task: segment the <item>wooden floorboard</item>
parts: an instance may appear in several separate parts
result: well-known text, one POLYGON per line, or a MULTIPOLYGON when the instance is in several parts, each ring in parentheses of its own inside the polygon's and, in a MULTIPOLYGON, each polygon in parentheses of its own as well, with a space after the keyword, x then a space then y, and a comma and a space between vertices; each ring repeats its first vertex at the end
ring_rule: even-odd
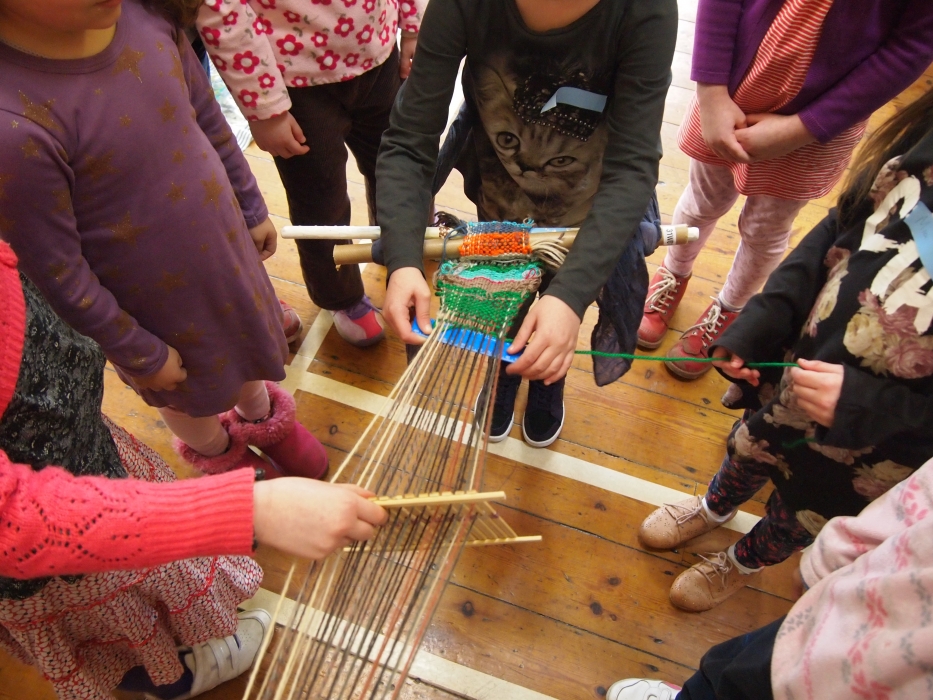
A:
MULTIPOLYGON (((632 496, 604 489, 542 468, 547 453, 690 495, 703 493, 723 454, 725 438, 738 413, 723 409, 719 399, 728 384, 714 372, 691 384, 674 379, 660 364, 639 362, 617 383, 598 389, 593 382, 592 359, 578 355, 569 374, 566 393, 567 423, 560 439, 537 459, 522 462, 491 454, 486 462, 485 487, 509 494, 499 513, 520 534, 541 534, 540 544, 466 550, 425 637, 424 651, 496 678, 560 699, 599 699, 616 679, 631 676, 654 676, 677 682, 689 676, 708 646, 771 621, 788 610, 792 594, 790 577, 798 558, 767 570, 757 583, 709 613, 691 615, 674 609, 666 598, 671 580, 705 552, 720 551, 741 535, 722 528, 671 552, 644 551, 636 540, 639 523, 655 507, 632 496)), ((657 193, 663 218, 668 221, 686 183, 689 159, 677 148, 676 133, 696 86, 689 78, 697 0, 681 0, 677 44, 661 136, 664 150, 657 193)), ((405 367, 404 347, 394 336, 367 351, 349 347, 332 329, 306 359, 308 374, 379 396, 386 396, 405 367)), ((685 298, 658 353, 662 355, 701 314, 726 278, 737 243, 742 197, 723 218, 700 258, 685 298)), ((372 416, 344 401, 298 390, 298 418, 324 442, 333 464, 340 463, 372 416)), ((159 452, 183 479, 196 475, 171 450, 171 437, 158 415, 108 370, 105 379, 105 412, 159 452)), ((265 264, 278 295, 296 308, 306 327, 294 353, 320 314, 325 327, 330 318, 311 303, 303 285, 295 242, 280 240, 278 253, 265 264)), ((53 700, 51 688, 31 668, 0 653, 0 700, 53 700)), ((277 228, 288 224, 288 203, 272 159, 252 144, 246 152, 277 228)), ((461 176, 455 171, 436 199, 437 207, 469 219, 476 210, 463 193, 461 176)), ((840 188, 805 207, 795 223, 792 246, 826 215, 840 188)), ((353 224, 368 224, 363 180, 350 157, 346 172, 353 224)), ((263 546, 256 555, 265 570, 264 588, 278 591, 289 560, 263 546)), ((445 700, 461 696, 412 678, 401 692, 404 700, 445 700)), ((873 117, 869 130, 933 84, 931 72, 873 117)), ((385 271, 370 265, 363 274, 367 292, 378 306, 384 298, 385 271)), ((240 698, 245 681, 240 678, 202 697, 208 700, 240 698)), ((579 347, 586 348, 597 316, 595 307, 588 310, 580 331, 579 347)), ((769 486, 744 507, 745 512, 761 516, 769 486)), ((663 248, 648 259, 650 273, 664 260, 663 248)), ((521 417, 526 391, 521 389, 515 414, 521 417)), ((515 425, 510 436, 522 439, 515 425)))

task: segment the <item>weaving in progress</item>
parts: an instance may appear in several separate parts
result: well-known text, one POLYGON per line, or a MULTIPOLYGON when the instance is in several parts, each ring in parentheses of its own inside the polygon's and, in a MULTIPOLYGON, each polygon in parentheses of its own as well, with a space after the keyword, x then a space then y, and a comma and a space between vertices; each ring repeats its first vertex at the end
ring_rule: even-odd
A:
POLYGON ((441 303, 435 329, 396 385, 379 415, 375 416, 331 481, 357 484, 379 495, 376 502, 389 510, 389 519, 370 542, 356 544, 320 562, 295 561, 288 575, 276 618, 287 595, 295 599, 285 628, 275 643, 269 670, 262 682, 257 684, 258 663, 245 693, 246 700, 376 699, 397 697, 445 586, 464 546, 535 541, 538 537, 518 537, 488 503, 506 497, 503 493, 481 493, 488 429, 500 358, 505 350, 505 335, 523 302, 540 286, 544 265, 560 264, 563 251, 552 242, 533 250, 529 237, 531 223, 469 223, 456 260, 443 260, 435 280, 441 303))

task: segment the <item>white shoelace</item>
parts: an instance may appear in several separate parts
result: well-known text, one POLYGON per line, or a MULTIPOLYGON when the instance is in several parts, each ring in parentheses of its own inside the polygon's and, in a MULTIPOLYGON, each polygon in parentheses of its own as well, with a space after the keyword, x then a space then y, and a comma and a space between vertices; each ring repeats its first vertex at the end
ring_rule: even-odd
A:
POLYGON ((722 325, 723 321, 722 316, 723 310, 717 297, 709 297, 715 301, 710 307, 705 317, 685 331, 683 335, 686 336, 695 331, 700 331, 704 347, 708 347, 714 340, 713 336, 722 325))
POLYGON ((646 300, 646 306, 649 310, 654 311, 662 312, 669 306, 678 285, 678 280, 676 276, 664 267, 659 267, 658 272, 662 278, 651 291, 646 300))

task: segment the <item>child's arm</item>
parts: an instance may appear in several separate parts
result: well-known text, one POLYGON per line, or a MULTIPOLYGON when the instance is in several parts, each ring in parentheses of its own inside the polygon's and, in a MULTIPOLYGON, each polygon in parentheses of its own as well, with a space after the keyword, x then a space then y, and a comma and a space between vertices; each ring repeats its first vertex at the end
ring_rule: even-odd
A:
MULTIPOLYGON (((808 587, 812 587, 828 575, 852 563, 859 557, 873 550, 887 540, 928 517, 930 510, 933 506, 933 461, 927 463, 912 475, 872 502, 856 517, 835 517, 821 530, 812 547, 805 552, 800 565, 801 576, 808 587)), ((930 527, 933 528, 933 519, 929 519, 930 527)))
POLYGON ((59 468, 50 466, 36 473, 26 465, 12 464, 0 451, 0 575, 21 579, 143 568, 198 556, 250 554, 254 539, 296 556, 319 559, 353 542, 372 538, 376 527, 386 520, 385 510, 368 500, 370 493, 358 487, 292 478, 257 483, 252 469, 236 469, 226 474, 166 483, 96 477, 76 477, 59 468))
POLYGON ((933 4, 926 0, 907 0, 899 22, 879 49, 833 87, 799 112, 798 116, 811 134, 820 142, 827 142, 849 127, 867 118, 875 111, 911 85, 933 61, 933 4))
POLYGON ((404 342, 419 344, 424 340, 410 330, 409 307, 415 308, 421 329, 427 333, 430 329, 428 318, 431 294, 423 275, 422 250, 425 226, 431 209, 433 180, 438 156, 440 135, 444 131, 461 61, 466 52, 466 25, 458 5, 454 0, 430 0, 419 35, 417 57, 403 92, 404 98, 396 101, 391 114, 389 127, 384 134, 376 167, 377 185, 376 194, 378 216, 383 232, 388 280, 384 312, 387 321, 404 342))
POLYGON ((16 130, 7 130, 0 142, 0 163, 17 163, 16 168, 0 181, 0 233, 18 256, 20 269, 34 282, 58 314, 72 327, 99 343, 110 360, 130 375, 144 379, 157 374, 169 358, 169 348, 162 340, 140 327, 137 321, 121 309, 115 297, 103 287, 82 253, 82 244, 71 202, 74 173, 64 158, 64 149, 48 132, 21 116, 7 113, 4 117, 19 124, 16 130), (23 147, 30 145, 30 158, 23 158, 23 147))
POLYGON ((206 74, 196 57, 186 37, 182 35, 179 49, 183 70, 189 89, 191 103, 197 114, 198 123, 221 158, 247 224, 248 228, 252 229, 264 223, 268 217, 268 211, 254 176, 230 129, 216 100, 206 74))
MULTIPOLYGON (((286 158, 307 153, 308 149, 301 127, 290 113, 291 103, 279 63, 291 63, 291 55, 277 55, 266 34, 272 30, 256 16, 249 4, 235 0, 216 0, 202 5, 197 21, 201 36, 214 64, 250 125, 251 132, 258 147, 275 156, 286 158)), ((293 36, 296 48, 301 40, 293 36)))
POLYGON ((828 270, 824 262, 827 254, 840 235, 837 214, 834 210, 802 240, 800 244, 769 277, 761 293, 754 296, 744 308, 739 316, 710 349, 713 355, 718 347, 747 361, 771 359, 776 352, 793 344, 805 322, 827 278, 828 270))

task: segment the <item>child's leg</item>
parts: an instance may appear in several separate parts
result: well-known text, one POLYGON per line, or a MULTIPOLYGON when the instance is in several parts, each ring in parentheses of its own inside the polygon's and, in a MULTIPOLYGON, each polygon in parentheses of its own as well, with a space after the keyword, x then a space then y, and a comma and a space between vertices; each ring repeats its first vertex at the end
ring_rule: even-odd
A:
MULTIPOLYGON (((790 237, 793 223, 797 215, 807 202, 798 200, 790 200, 762 195, 748 197, 739 218, 738 225, 741 238, 732 266, 719 297, 728 310, 740 310, 763 284, 782 259, 790 237)), ((678 247, 672 246, 671 251, 678 247)))
POLYGON ((755 569, 780 563, 812 543, 815 538, 799 523, 794 512, 785 505, 776 489, 766 503, 766 515, 756 524, 754 528, 735 544, 731 552, 738 563, 747 569, 755 569))
POLYGON ((210 457, 223 454, 228 448, 230 439, 218 416, 200 417, 195 418, 173 408, 166 407, 158 409, 162 419, 175 436, 200 455, 210 457))
POLYGON ((251 381, 244 384, 240 392, 239 399, 235 407, 236 413, 245 420, 252 422, 259 421, 269 417, 271 409, 270 397, 264 381, 251 381))
POLYGON ((740 506, 749 500, 769 481, 770 477, 765 464, 754 462, 736 462, 731 454, 726 454, 719 469, 709 484, 707 492, 703 499, 704 504, 714 516, 723 517, 730 515, 740 506))
POLYGON ((726 213, 737 200, 739 195, 734 186, 731 171, 725 167, 708 164, 692 159, 689 166, 689 181, 675 208, 672 221, 698 227, 700 231, 699 239, 688 244, 668 247, 663 266, 677 276, 684 277, 691 275, 694 262, 714 229, 720 217, 726 213))
MULTIPOLYGON (((276 157, 275 162, 286 191, 291 222, 295 225, 349 225, 351 214, 346 178, 347 151, 344 141, 351 127, 350 116, 328 85, 303 88, 289 88, 292 103, 291 114, 302 128, 309 151, 303 155, 293 156, 287 159, 276 157)), ((358 265, 344 265, 338 269, 333 261, 334 243, 346 243, 350 241, 319 241, 298 239, 297 244, 303 277, 311 300, 321 308, 333 311, 348 308, 362 300, 364 290, 358 265)))

